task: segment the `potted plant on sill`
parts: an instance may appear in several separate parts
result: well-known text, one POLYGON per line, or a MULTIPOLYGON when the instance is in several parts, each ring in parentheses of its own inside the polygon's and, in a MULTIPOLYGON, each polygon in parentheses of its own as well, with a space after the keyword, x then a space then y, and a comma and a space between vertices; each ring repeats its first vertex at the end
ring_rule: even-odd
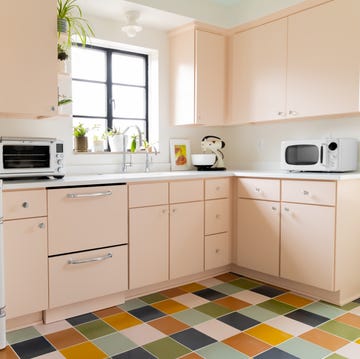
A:
POLYGON ((122 134, 120 130, 115 127, 112 129, 107 131, 105 135, 109 138, 108 139, 110 150, 112 152, 122 152, 126 151, 127 142, 127 138, 122 134))
POLYGON ((57 0, 57 21, 59 38, 61 33, 67 34, 67 39, 64 43, 65 47, 70 48, 72 43, 71 38, 72 35, 77 35, 82 45, 85 46, 87 42, 87 38, 95 35, 91 27, 88 23, 86 19, 83 18, 83 14, 81 8, 76 2, 76 0, 57 0))
POLYGON ((58 43, 57 47, 58 57, 58 72, 61 73, 67 73, 67 60, 69 56, 67 50, 63 44, 58 43))
POLYGON ((77 152, 87 152, 88 150, 88 139, 86 135, 88 131, 88 129, 84 127, 84 126, 81 122, 80 124, 74 127, 73 126, 74 146, 74 150, 77 152))

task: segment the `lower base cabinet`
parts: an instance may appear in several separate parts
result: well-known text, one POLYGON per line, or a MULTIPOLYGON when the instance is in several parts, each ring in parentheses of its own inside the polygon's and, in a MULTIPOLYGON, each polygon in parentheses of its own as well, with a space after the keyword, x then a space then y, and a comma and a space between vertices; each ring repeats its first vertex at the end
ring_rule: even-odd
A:
POLYGON ((47 217, 38 217, 18 220, 4 221, 4 246, 5 268, 6 296, 6 306, 7 318, 9 319, 32 313, 46 309, 48 305, 48 293, 47 246, 47 217))
POLYGON ((220 267, 225 266, 231 263, 231 244, 230 237, 228 232, 224 233, 216 234, 205 236, 205 270, 208 270, 220 267))
POLYGON ((199 202, 181 203, 170 205, 170 279, 176 278, 201 272, 204 270, 204 201, 199 202))
POLYGON ((163 205, 159 206, 138 208, 133 208, 129 210, 129 288, 132 289, 165 281, 169 279, 169 242, 168 238, 169 228, 169 213, 168 205, 163 205))
POLYGON ((237 222, 238 230, 237 253, 237 265, 271 275, 279 276, 279 256, 280 208, 279 202, 266 201, 251 199, 238 199, 238 218, 237 222))
POLYGON ((334 287, 335 257, 335 208, 331 207, 289 203, 282 203, 281 245, 280 276, 297 282, 332 291, 334 287))
POLYGON ((78 253, 49 257, 49 307, 54 308, 123 291, 128 289, 128 245, 112 247, 78 253))

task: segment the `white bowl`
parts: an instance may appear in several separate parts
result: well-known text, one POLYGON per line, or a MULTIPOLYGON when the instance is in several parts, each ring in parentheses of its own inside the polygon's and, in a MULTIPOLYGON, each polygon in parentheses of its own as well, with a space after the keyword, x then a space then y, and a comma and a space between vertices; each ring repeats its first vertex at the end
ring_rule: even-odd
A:
POLYGON ((216 158, 215 154, 193 154, 191 155, 192 163, 195 166, 211 166, 215 163, 216 159, 216 158))

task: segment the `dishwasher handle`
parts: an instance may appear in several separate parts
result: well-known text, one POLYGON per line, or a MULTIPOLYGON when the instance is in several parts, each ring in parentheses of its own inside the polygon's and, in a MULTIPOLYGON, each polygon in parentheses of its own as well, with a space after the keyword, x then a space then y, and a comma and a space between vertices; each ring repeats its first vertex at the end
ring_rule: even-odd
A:
POLYGON ((68 264, 74 265, 77 264, 82 264, 86 263, 103 261, 109 259, 113 257, 112 253, 109 253, 105 255, 100 257, 96 257, 90 258, 74 260, 76 259, 70 259, 68 260, 68 264))
POLYGON ((81 198, 86 198, 103 197, 110 196, 112 195, 112 191, 108 190, 110 191, 99 192, 87 193, 69 193, 65 196, 68 198, 74 199, 81 198))

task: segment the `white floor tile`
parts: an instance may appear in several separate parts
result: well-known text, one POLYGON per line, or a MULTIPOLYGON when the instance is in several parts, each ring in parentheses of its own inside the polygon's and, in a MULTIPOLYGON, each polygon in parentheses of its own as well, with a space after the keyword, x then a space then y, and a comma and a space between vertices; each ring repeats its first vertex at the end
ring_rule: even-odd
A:
POLYGON ((280 316, 273 318, 266 321, 265 323, 271 326, 288 333, 294 336, 297 336, 309 331, 313 329, 313 327, 309 325, 300 322, 284 316, 280 316))

